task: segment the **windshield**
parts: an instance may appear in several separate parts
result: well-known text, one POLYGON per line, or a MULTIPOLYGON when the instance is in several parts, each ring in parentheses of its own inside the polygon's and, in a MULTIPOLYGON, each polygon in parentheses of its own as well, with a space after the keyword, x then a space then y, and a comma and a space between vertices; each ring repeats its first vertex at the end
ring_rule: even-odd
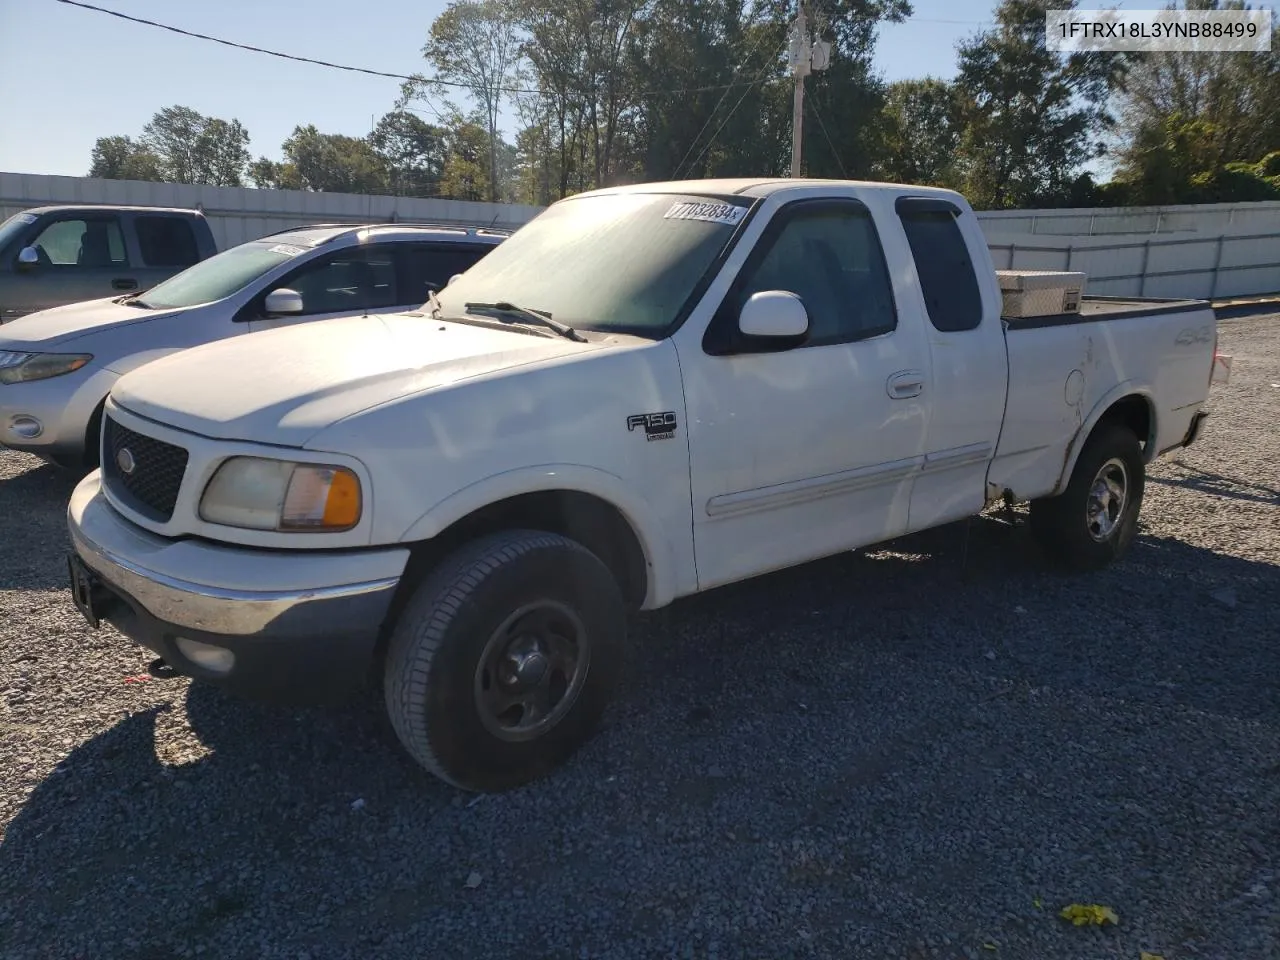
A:
POLYGON ((0 225, 0 251, 3 251, 24 228, 38 219, 35 215, 24 213, 17 213, 4 220, 0 225))
POLYGON ((135 300, 139 305, 152 308, 173 308, 190 307, 223 299, 239 291, 247 284, 279 265, 304 252, 306 248, 270 241, 255 241, 237 246, 199 262, 147 291, 135 300))
POLYGON ((503 242, 437 295, 444 317, 462 316, 467 302, 504 302, 551 314, 552 318, 575 328, 627 332, 647 336, 663 335, 746 214, 749 198, 727 202, 721 199, 668 193, 649 194, 636 193, 571 198, 550 207, 503 242))

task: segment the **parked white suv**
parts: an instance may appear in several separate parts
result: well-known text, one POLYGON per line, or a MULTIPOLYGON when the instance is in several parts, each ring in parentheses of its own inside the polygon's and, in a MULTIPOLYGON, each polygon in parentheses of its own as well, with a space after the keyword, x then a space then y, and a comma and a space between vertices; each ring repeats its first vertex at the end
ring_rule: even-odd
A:
POLYGON ((348 315, 402 311, 420 305, 510 235, 503 231, 425 224, 333 224, 296 228, 239 245, 194 265, 151 289, 118 297, 89 300, 29 314, 0 328, 0 446, 28 452, 72 469, 96 466, 103 401, 122 374, 167 354, 241 334, 348 315))

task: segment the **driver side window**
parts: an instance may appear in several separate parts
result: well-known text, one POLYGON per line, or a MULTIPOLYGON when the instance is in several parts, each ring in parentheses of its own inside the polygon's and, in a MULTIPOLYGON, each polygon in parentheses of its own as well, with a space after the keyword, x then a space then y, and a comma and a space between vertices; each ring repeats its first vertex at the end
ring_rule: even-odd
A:
POLYGON ((887 265, 870 212, 859 203, 817 201, 801 205, 792 213, 783 212, 784 221, 780 230, 764 236, 764 255, 747 265, 745 277, 739 277, 733 318, 750 297, 759 291, 782 290, 798 295, 809 315, 810 335, 806 347, 852 342, 891 332, 896 328, 896 313, 887 265))
POLYGON ((129 265, 120 223, 113 217, 93 217, 95 218, 57 220, 45 227, 30 244, 36 251, 41 265, 103 269, 129 265))
POLYGON ((297 292, 302 297, 303 315, 352 312, 396 306, 396 275, 392 251, 385 246, 353 248, 309 265, 283 285, 297 292))

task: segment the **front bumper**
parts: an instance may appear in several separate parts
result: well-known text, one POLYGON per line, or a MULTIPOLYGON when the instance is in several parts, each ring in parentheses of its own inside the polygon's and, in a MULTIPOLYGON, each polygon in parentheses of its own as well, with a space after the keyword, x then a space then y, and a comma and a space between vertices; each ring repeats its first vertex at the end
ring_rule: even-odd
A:
POLYGON ((100 471, 93 471, 75 488, 68 507, 68 523, 75 554, 92 575, 92 609, 85 616, 99 617, 166 660, 179 673, 257 698, 301 702, 330 699, 353 693, 367 681, 375 647, 409 554, 406 548, 348 551, 284 551, 222 546, 194 539, 165 539, 135 526, 114 510, 100 491, 100 471), (180 638, 229 650, 235 657, 229 670, 215 672, 191 660, 179 646, 180 638))
POLYGON ((0 384, 0 447, 32 454, 63 467, 74 469, 84 464, 88 442, 96 443, 97 437, 89 437, 89 425, 98 406, 109 390, 116 376, 107 370, 84 368, 73 373, 44 380, 14 384, 0 384), (35 436, 23 435, 18 426, 32 422, 39 424, 39 431, 35 436))

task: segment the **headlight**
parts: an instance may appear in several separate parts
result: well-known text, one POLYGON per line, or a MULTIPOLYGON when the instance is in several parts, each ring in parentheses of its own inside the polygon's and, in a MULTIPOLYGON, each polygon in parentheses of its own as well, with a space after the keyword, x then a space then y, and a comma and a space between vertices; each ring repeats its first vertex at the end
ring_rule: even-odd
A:
POLYGON ((26 353, 22 352, 0 351, 0 383, 8 384, 45 379, 62 375, 79 369, 92 360, 92 355, 80 354, 26 353))
POLYGON ((339 466, 298 463, 251 457, 235 457, 227 460, 217 470, 203 493, 199 509, 201 518, 206 521, 230 526, 266 530, 332 532, 349 530, 357 524, 361 516, 362 500, 359 480, 351 470, 339 466))

